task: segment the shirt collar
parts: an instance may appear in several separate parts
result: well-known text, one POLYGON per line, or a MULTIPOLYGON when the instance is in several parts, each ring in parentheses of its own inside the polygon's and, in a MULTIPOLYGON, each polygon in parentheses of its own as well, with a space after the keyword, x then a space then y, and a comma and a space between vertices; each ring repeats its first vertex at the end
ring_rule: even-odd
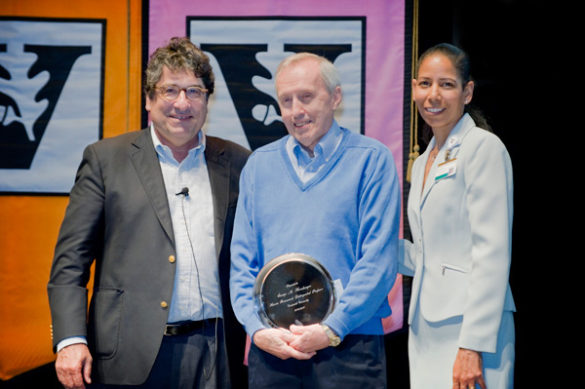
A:
MULTIPOLYGON (((159 138, 154 129, 154 125, 155 124, 151 123, 150 128, 151 137, 156 151, 158 155, 166 159, 169 159, 176 162, 173 156, 171 149, 167 146, 162 143, 159 138)), ((189 153, 186 159, 192 158, 192 156, 199 152, 204 153, 206 146, 206 137, 202 129, 198 133, 198 144, 193 148, 189 150, 189 153)))
POLYGON ((336 149, 341 137, 342 133, 338 123, 334 120, 329 130, 320 140, 314 148, 314 156, 312 159, 309 154, 295 138, 291 136, 288 143, 297 159, 299 166, 306 166, 319 156, 322 162, 327 161, 332 155, 336 149))

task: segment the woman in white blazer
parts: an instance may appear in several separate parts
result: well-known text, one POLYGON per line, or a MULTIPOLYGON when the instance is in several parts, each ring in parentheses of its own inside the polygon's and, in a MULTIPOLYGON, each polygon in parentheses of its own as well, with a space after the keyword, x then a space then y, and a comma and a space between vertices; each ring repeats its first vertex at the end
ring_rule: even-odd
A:
POLYGON ((412 82, 413 98, 422 117, 433 132, 433 137, 425 152, 414 162, 407 210, 413 242, 403 240, 400 272, 414 277, 409 315, 409 354, 411 387, 428 389, 513 388, 514 332, 513 312, 515 308, 508 281, 510 264, 513 203, 513 187, 511 162, 505 146, 494 134, 478 127, 465 108, 473 96, 474 83, 470 79, 468 57, 463 51, 449 44, 440 44, 426 51, 420 58, 418 72, 412 82))

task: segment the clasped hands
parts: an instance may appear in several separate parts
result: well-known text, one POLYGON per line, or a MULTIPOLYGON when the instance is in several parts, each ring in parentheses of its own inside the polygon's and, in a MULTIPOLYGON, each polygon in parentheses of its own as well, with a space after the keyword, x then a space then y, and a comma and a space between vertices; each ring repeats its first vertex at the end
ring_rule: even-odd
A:
POLYGON ((325 348, 329 346, 329 338, 320 324, 302 325, 296 325, 292 324, 289 329, 281 328, 272 328, 259 330, 254 335, 253 340, 255 345, 259 348, 283 360, 291 358, 302 360, 307 360, 313 357, 317 351, 325 348))

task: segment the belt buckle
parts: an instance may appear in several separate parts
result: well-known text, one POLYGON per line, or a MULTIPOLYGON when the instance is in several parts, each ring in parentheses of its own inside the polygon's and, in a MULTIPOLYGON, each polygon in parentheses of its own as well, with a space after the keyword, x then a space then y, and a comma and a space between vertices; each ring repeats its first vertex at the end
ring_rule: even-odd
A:
POLYGON ((165 325, 164 334, 163 332, 164 336, 173 336, 177 335, 176 331, 178 326, 176 325, 167 325, 169 324, 165 325))

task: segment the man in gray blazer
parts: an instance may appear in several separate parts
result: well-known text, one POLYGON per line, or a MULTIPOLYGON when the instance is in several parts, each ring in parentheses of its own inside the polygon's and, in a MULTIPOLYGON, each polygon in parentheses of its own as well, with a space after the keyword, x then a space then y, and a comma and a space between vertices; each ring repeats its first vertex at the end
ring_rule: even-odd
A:
MULTIPOLYGON (((150 115, 150 128, 102 140, 87 147, 78 171, 56 247, 48 288, 58 378, 66 388, 82 388, 91 382, 93 386, 126 385, 146 387, 230 387, 224 333, 235 350, 243 350, 243 330, 230 324, 233 317, 228 294, 229 250, 238 191, 239 176, 249 152, 236 144, 206 135, 201 130, 206 118, 208 98, 214 87, 214 78, 208 57, 186 38, 173 38, 167 46, 157 49, 151 57, 146 72, 146 109, 150 115), (91 303, 87 314, 87 285, 95 259, 95 277, 91 303)), ((230 358, 233 366, 241 365, 241 357, 230 358)))

